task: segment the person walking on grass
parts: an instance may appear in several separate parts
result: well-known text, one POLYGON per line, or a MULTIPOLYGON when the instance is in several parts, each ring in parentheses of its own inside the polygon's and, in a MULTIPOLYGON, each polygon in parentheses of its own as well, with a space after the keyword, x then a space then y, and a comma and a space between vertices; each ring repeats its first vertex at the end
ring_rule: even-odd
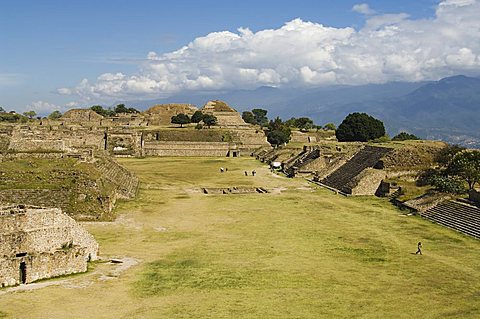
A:
POLYGON ((422 243, 420 242, 418 242, 417 246, 417 250, 415 254, 419 254, 422 255, 422 243))

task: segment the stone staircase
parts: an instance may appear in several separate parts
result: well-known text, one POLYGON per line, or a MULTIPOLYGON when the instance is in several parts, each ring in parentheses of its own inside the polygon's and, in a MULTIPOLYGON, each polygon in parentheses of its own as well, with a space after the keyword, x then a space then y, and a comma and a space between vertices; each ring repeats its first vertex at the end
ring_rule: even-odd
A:
POLYGON ((420 214, 423 217, 434 222, 453 229, 470 236, 480 239, 480 208, 463 202, 452 200, 454 201, 449 201, 443 202, 428 210, 420 214))
POLYGON ((286 168, 284 165, 284 170, 285 174, 289 177, 294 177, 297 171, 302 167, 306 165, 316 159, 320 157, 320 150, 317 148, 306 148, 302 153, 295 157, 295 160, 290 162, 288 166, 286 168))
POLYGON ((259 154, 257 158, 258 159, 262 162, 269 163, 270 163, 271 159, 272 159, 275 157, 276 149, 272 148, 272 149, 267 151, 262 154, 259 154))
POLYGON ((135 198, 139 182, 137 177, 132 173, 113 160, 102 159, 96 162, 96 168, 102 175, 106 179, 117 187, 116 191, 121 197, 128 198, 135 198))
POLYGON ((374 167, 382 157, 391 151, 393 149, 387 148, 370 146, 366 146, 358 152, 347 162, 328 176, 320 181, 323 184, 347 194, 351 194, 351 189, 348 185, 350 181, 351 181, 365 169, 374 167))

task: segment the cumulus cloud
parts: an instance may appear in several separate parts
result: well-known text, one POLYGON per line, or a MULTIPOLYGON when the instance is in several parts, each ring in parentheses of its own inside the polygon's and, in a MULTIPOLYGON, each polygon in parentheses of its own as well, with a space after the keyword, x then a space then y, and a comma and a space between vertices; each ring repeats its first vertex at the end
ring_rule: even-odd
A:
POLYGON ((341 84, 353 85, 394 81, 434 80, 449 75, 480 71, 480 0, 444 0, 437 5, 435 16, 429 19, 412 19, 405 13, 377 15, 365 4, 355 6, 354 11, 371 14, 362 29, 328 27, 321 24, 295 19, 276 29, 269 29, 253 32, 247 28, 241 28, 236 32, 214 32, 198 38, 176 51, 162 54, 150 52, 136 74, 110 73, 101 74, 95 81, 83 80, 76 87, 58 89, 59 94, 75 95, 85 101, 97 100, 111 101, 136 97, 144 98, 166 96, 185 90, 213 90, 239 88, 253 88, 264 85, 283 87, 302 87, 341 84))
POLYGON ((58 105, 43 101, 36 101, 31 103, 25 107, 25 110, 31 111, 35 111, 37 114, 42 115, 48 114, 55 110, 62 111, 66 108, 63 107, 58 105))
POLYGON ((360 3, 362 4, 356 4, 352 7, 352 11, 353 11, 366 15, 371 15, 376 13, 374 9, 373 11, 369 6, 369 5, 365 3, 360 3))

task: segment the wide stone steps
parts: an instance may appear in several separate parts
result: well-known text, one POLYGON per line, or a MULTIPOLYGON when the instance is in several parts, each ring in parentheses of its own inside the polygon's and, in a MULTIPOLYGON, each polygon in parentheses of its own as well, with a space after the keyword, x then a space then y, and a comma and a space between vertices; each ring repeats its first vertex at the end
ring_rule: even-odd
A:
POLYGON ((135 196, 138 185, 138 179, 137 177, 114 161, 98 161, 96 168, 101 172, 102 176, 112 183, 117 186, 117 190, 121 195, 126 197, 131 198, 135 196))
POLYGON ((443 202, 421 214, 421 216, 444 226, 454 229, 463 233, 480 239, 480 208, 455 201, 449 201, 447 202, 443 202))
POLYGON ((346 193, 351 193, 351 189, 346 185, 364 170, 368 168, 374 167, 377 162, 392 149, 372 146, 366 146, 356 154, 348 161, 343 165, 321 181, 321 183, 346 193))
POLYGON ((311 162, 316 159, 320 157, 320 150, 318 149, 314 149, 312 150, 303 152, 300 156, 298 156, 294 163, 285 169, 284 170, 287 175, 293 177, 295 174, 296 170, 297 170, 311 162))

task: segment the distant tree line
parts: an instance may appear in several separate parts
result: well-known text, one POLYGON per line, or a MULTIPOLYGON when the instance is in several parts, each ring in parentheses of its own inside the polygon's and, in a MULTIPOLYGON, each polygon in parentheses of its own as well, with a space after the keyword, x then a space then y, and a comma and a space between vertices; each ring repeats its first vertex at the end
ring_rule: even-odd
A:
POLYGON ((103 116, 106 117, 111 117, 121 113, 125 113, 132 114, 139 113, 141 112, 132 107, 127 108, 124 104, 119 104, 112 109, 110 106, 109 108, 105 108, 99 105, 95 105, 89 108, 98 114, 103 116))
POLYGON ((200 129, 204 126, 199 123, 203 121, 203 124, 208 126, 208 128, 217 124, 218 122, 217 118, 213 115, 209 114, 205 114, 200 111, 196 111, 192 116, 191 118, 186 114, 182 113, 175 115, 171 117, 171 123, 174 124, 180 124, 180 127, 183 127, 183 125, 191 123, 197 123, 196 129, 200 129))

